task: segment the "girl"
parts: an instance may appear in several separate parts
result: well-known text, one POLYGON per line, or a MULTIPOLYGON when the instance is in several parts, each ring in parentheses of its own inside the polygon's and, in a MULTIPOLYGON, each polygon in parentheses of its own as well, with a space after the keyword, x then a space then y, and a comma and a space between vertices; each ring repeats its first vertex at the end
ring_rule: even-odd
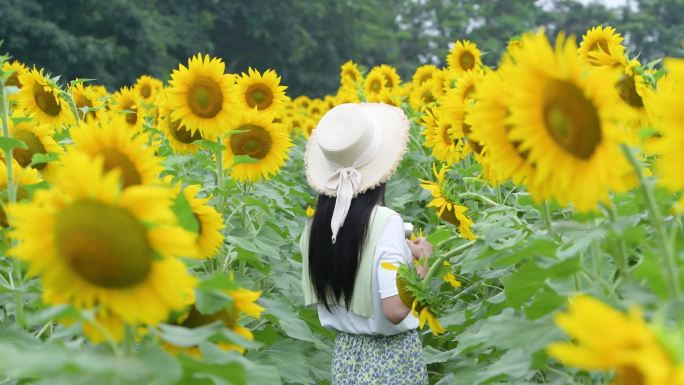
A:
MULTIPOLYGON (((305 158, 308 183, 319 195, 314 217, 304 230, 300 243, 303 263, 302 286, 306 305, 317 303, 321 325, 336 331, 332 362, 332 384, 404 384, 419 385, 428 384, 426 367, 422 356, 421 343, 416 330, 419 322, 399 298, 395 271, 380 268, 381 262, 413 264, 415 258, 428 256, 433 248, 423 237, 411 243, 405 240, 403 222, 399 215, 384 206, 385 185, 405 153, 409 127, 408 120, 400 108, 378 103, 337 105, 323 116, 308 142, 305 158)), ((416 263, 418 273, 425 276, 425 268, 416 263)))

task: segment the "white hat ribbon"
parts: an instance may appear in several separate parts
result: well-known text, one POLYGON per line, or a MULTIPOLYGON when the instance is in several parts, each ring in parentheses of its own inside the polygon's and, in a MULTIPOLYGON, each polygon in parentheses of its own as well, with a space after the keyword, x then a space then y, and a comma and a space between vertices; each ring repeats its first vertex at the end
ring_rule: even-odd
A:
POLYGON ((362 173, 357 169, 367 164, 377 155, 381 142, 382 130, 378 127, 376 122, 373 126, 373 134, 371 142, 368 146, 349 167, 343 167, 328 159, 329 162, 337 169, 328 179, 325 183, 326 188, 332 190, 337 190, 335 205, 331 221, 332 239, 334 245, 339 230, 344 224, 352 200, 357 193, 362 180, 362 173))

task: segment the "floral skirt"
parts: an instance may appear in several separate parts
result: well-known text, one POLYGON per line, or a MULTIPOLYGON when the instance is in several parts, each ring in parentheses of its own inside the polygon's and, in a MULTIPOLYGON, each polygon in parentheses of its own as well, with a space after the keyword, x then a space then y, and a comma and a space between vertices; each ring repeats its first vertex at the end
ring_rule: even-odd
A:
POLYGON ((360 335, 337 332, 334 345, 332 361, 332 385, 428 385, 427 369, 422 354, 421 342, 415 329, 405 332, 390 336, 376 335, 360 335))

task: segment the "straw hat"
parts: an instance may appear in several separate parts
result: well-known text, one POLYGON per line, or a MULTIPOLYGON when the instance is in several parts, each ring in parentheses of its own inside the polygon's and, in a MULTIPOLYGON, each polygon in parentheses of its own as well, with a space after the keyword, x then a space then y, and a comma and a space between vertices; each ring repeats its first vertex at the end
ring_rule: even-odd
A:
POLYGON ((336 106, 326 113, 315 128, 307 145, 305 157, 307 178, 308 182, 315 191, 324 195, 337 198, 331 226, 333 231, 333 244, 338 230, 343 224, 352 198, 387 181, 395 171, 406 150, 408 138, 409 122, 402 109, 381 103, 350 103, 336 106))

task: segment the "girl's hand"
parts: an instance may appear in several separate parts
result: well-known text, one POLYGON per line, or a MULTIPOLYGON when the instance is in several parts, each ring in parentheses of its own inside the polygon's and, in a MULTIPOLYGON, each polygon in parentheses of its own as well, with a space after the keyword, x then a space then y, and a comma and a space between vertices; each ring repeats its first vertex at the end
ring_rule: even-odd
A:
POLYGON ((428 258, 432 251, 432 246, 426 239, 421 237, 416 239, 412 241, 407 240, 407 244, 411 250, 414 258, 414 263, 416 270, 422 279, 426 276, 428 270, 427 265, 428 258))

